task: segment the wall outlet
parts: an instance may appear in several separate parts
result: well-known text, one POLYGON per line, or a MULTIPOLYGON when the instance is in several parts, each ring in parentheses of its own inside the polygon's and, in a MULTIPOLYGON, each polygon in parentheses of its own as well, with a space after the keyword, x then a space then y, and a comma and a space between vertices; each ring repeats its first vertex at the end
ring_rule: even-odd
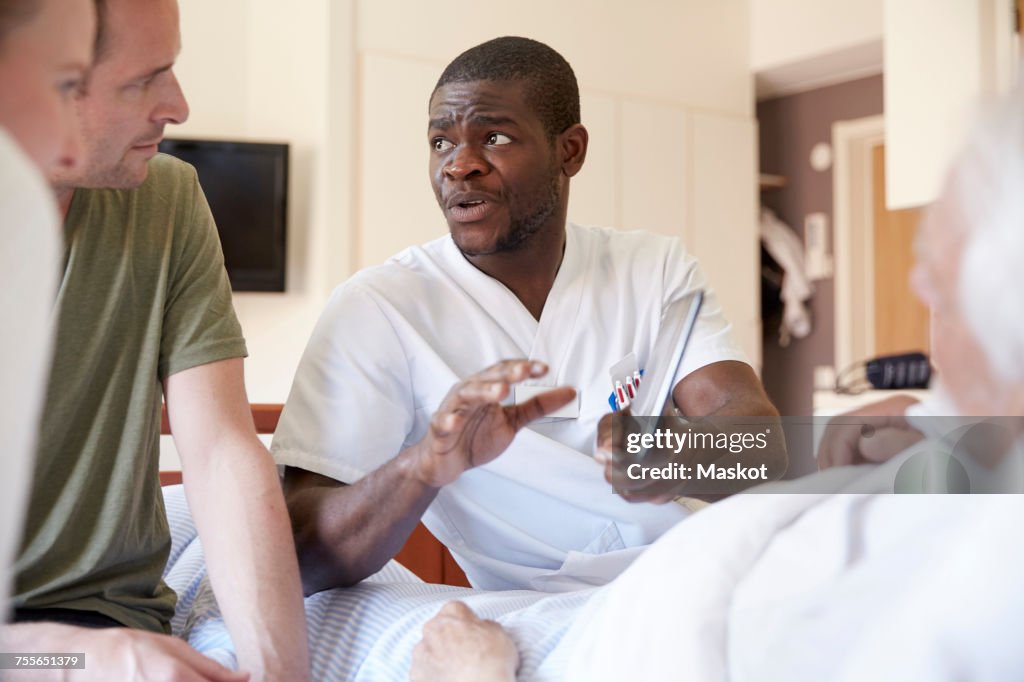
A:
POLYGON ((819 391, 830 391, 835 389, 836 375, 835 367, 829 366, 815 366, 813 378, 814 386, 814 390, 819 391))

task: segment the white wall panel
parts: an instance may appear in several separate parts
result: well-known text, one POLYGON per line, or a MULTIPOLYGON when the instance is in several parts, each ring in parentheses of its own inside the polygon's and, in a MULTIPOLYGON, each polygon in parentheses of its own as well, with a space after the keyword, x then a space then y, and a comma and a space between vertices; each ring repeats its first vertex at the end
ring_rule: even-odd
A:
POLYGON ((621 136, 619 141, 622 172, 622 228, 639 229, 679 237, 687 241, 688 215, 687 199, 689 154, 687 138, 688 113, 681 107, 626 100, 621 107, 621 136))
POLYGON ((888 208, 895 209, 918 206, 931 202, 938 196, 948 167, 963 143, 965 132, 980 98, 1006 89, 1012 80, 1009 66, 1014 60, 1011 38, 1012 0, 890 0, 885 3, 885 50, 886 186, 888 208))
POLYGON ((520 35, 546 42, 559 51, 573 65, 581 86, 675 102, 683 102, 709 109, 750 115, 753 109, 752 88, 749 67, 749 12, 747 0, 636 0, 627 4, 617 0, 522 0, 503 10, 490 3, 438 0, 423 2, 404 0, 359 0, 359 49, 417 56, 444 64, 471 46, 501 35, 520 35))
POLYGON ((183 0, 179 3, 182 40, 182 49, 175 70, 191 107, 191 120, 183 126, 168 128, 168 136, 202 135, 223 137, 247 133, 249 73, 248 43, 250 17, 247 0, 221 0, 213 3, 194 0, 183 0), (231 30, 223 30, 227 26, 231 26, 231 30))
MULTIPOLYGON (((751 24, 751 68, 755 72, 789 63, 810 59, 852 47, 881 40, 883 33, 883 0, 750 0, 751 24)), ((926 15, 922 15, 922 21, 926 21, 926 15)))
POLYGON ((581 95, 581 119, 589 134, 588 154, 584 166, 571 182, 570 199, 568 214, 569 220, 584 225, 619 226, 619 180, 617 154, 618 133, 616 103, 612 97, 583 91, 581 95))
POLYGON ((360 267, 378 264, 404 248, 431 240, 448 232, 445 220, 434 198, 428 173, 429 149, 427 135, 428 99, 440 73, 438 67, 416 60, 372 55, 362 57, 360 82, 362 87, 359 149, 360 169, 357 179, 360 205, 359 236, 360 267))
POLYGON ((756 130, 753 122, 744 119, 695 113, 692 117, 692 151, 693 171, 691 189, 693 212, 692 252, 697 256, 717 293, 726 315, 734 325, 737 336, 755 366, 760 365, 761 331, 760 319, 759 248, 757 218, 757 179, 754 160, 756 130))

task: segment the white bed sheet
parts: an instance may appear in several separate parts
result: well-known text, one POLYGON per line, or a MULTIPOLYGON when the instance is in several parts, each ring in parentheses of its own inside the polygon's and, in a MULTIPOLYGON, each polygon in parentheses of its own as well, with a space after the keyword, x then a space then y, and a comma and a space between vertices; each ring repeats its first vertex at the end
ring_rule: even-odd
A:
MULTIPOLYGON (((1019 528, 1024 516, 1024 495, 912 495, 870 494, 891 487, 892 475, 914 452, 909 452, 884 466, 829 470, 815 477, 771 486, 777 494, 744 494, 711 506, 677 525, 609 586, 574 593, 488 592, 424 584, 395 562, 357 587, 317 594, 306 601, 314 680, 404 680, 423 624, 449 599, 462 599, 483 617, 500 621, 518 643, 523 664, 518 678, 531 681, 706 680, 894 679, 985 680, 1024 679, 1024 650, 1016 642, 1024 623, 1024 545, 1019 528)), ((231 667, 236 665, 229 638, 205 578, 201 549, 179 488, 165 492, 174 542, 167 580, 180 596, 173 629, 199 650, 231 667)))
POLYGON ((1024 680, 1024 652, 1018 642, 1024 623, 1024 543, 1019 528, 1024 518, 1024 495, 907 495, 842 493, 885 485, 913 451, 883 466, 831 470, 813 479, 773 485, 778 495, 745 494, 717 503, 675 527, 583 609, 577 621, 538 678, 598 682, 627 679, 658 680, 993 680, 1024 680), (823 480, 833 483, 837 494, 795 492, 823 487, 823 480))

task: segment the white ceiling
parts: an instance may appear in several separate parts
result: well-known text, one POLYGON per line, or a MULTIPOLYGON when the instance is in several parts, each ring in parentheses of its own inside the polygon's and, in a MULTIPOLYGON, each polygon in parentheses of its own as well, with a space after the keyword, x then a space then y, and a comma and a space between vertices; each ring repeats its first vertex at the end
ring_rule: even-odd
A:
POLYGON ((883 48, 881 38, 866 43, 840 49, 833 52, 811 56, 798 61, 763 69, 755 74, 756 97, 758 101, 805 91, 883 73, 883 48))
POLYGON ((883 9, 885 0, 749 0, 750 16, 750 67, 756 81, 756 95, 759 100, 793 93, 881 73, 882 67, 883 9))

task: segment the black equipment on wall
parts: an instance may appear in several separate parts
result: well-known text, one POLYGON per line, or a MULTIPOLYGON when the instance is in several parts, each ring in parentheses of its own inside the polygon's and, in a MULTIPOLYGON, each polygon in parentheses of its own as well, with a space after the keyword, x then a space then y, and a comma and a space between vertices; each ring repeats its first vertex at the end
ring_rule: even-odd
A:
POLYGON ((194 166, 216 222, 232 289, 238 291, 285 291, 289 148, 287 144, 277 144, 191 139, 166 139, 160 145, 160 151, 174 156, 194 166))

